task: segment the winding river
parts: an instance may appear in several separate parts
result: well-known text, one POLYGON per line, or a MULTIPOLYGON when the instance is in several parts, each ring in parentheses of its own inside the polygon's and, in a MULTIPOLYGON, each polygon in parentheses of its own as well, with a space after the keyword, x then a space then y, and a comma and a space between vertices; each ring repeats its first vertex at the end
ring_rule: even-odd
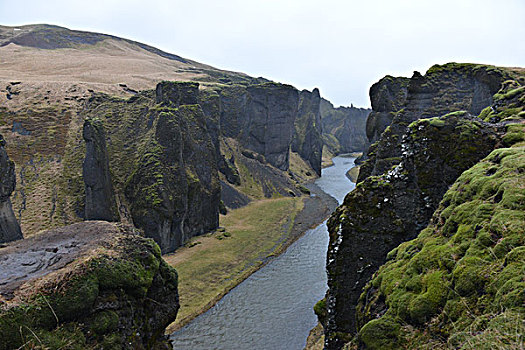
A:
MULTIPOLYGON (((304 349, 309 331, 318 323, 312 308, 318 300, 324 297, 327 287, 325 267, 326 252, 328 243, 328 234, 326 222, 308 231, 281 255, 253 274, 224 297, 212 308, 170 336, 175 349, 201 349, 205 350, 216 349, 304 349)), ((316 184, 324 191, 341 203, 348 192, 356 186, 345 176, 346 171, 354 165, 354 157, 335 157, 333 166, 322 170, 322 177, 316 180, 316 184)))

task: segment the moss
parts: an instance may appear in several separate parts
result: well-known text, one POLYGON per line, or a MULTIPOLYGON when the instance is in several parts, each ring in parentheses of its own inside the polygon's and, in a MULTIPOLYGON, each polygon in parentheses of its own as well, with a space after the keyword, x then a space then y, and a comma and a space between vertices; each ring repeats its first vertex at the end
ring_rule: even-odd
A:
POLYGON ((525 86, 521 86, 514 89, 504 92, 499 92, 493 96, 494 100, 496 101, 508 99, 511 99, 515 97, 520 94, 524 93, 525 91, 525 86))
POLYGON ((328 316, 328 312, 326 304, 326 298, 324 298, 320 300, 315 304, 313 309, 315 314, 317 315, 319 321, 324 325, 326 321, 328 316))
MULTIPOLYGON (((361 302, 368 299, 368 303, 359 308, 364 313, 379 307, 386 308, 387 312, 381 319, 387 319, 390 326, 383 328, 378 319, 371 321, 361 328, 359 336, 368 335, 367 341, 376 346, 374 340, 397 338, 395 329, 408 330, 405 339, 411 339, 407 348, 418 348, 418 340, 430 344, 442 344, 443 340, 449 338, 449 344, 464 346, 465 340, 502 332, 497 323, 491 325, 491 320, 498 318, 502 311, 506 313, 524 312, 525 288, 524 274, 525 247, 525 191, 521 184, 525 182, 525 147, 496 149, 478 164, 463 173, 445 195, 429 226, 421 232, 416 239, 401 244, 389 254, 387 262, 372 279, 367 296, 361 295, 361 302), (382 301, 387 306, 373 305, 382 301), (479 331, 471 332, 472 327, 478 327, 479 331)), ((508 346, 515 345, 516 337, 509 336, 508 346)), ((371 317, 358 313, 358 317, 371 317)))
POLYGON ((89 324, 90 329, 97 335, 111 334, 116 331, 119 324, 119 319, 118 315, 115 311, 109 310, 99 312, 89 324))
POLYGON ((366 325, 362 327, 358 334, 358 341, 367 349, 375 349, 380 350, 397 349, 402 348, 401 326, 389 317, 385 315, 384 317, 370 321, 366 325))
POLYGON ((525 141, 525 125, 521 124, 511 124, 507 126, 507 132, 503 138, 502 141, 505 147, 509 147, 515 144, 521 143, 525 141))

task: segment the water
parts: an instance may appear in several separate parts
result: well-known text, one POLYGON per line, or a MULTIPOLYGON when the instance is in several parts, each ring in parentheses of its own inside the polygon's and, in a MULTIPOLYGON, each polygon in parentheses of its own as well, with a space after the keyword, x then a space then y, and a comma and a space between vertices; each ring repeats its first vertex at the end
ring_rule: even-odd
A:
MULTIPOLYGON (((312 308, 318 300, 324 297, 327 286, 325 267, 326 252, 328 243, 328 233, 325 222, 317 227, 308 231, 281 255, 253 274, 229 293, 210 310, 197 318, 189 324, 170 336, 175 349, 201 349, 205 350, 216 349, 282 349, 291 350, 304 348, 309 331, 318 323, 312 308)), ((335 198, 341 203, 345 196, 354 186, 345 175, 346 171, 353 166, 355 158, 335 157, 334 166, 323 169, 321 178, 315 182, 322 190, 335 198)))

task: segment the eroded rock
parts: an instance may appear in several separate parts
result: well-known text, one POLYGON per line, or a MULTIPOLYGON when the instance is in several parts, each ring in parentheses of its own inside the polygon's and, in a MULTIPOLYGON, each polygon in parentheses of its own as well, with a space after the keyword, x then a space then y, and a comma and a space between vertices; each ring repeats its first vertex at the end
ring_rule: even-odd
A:
POLYGON ((5 149, 6 142, 1 134, 0 136, 0 243, 8 242, 23 238, 19 223, 17 221, 12 208, 10 197, 16 186, 15 165, 9 158, 5 149))
POLYGON ((14 349, 22 346, 35 347, 96 349, 100 348, 153 349, 169 348, 170 344, 164 336, 165 327, 175 319, 179 307, 177 289, 177 272, 162 260, 159 246, 152 240, 136 235, 130 227, 99 221, 89 221, 43 232, 26 240, 12 243, 0 250, 0 267, 2 304, 0 308, 0 349, 14 349))

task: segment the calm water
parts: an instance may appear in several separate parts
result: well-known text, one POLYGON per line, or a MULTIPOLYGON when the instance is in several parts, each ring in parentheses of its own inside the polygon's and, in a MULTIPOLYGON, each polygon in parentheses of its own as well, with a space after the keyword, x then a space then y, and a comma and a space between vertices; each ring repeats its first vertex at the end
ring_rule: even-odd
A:
MULTIPOLYGON (((291 350, 304 348, 309 331, 317 324, 317 319, 313 311, 313 307, 317 301, 323 297, 327 288, 326 281, 325 263, 328 240, 328 233, 325 223, 314 229, 307 231, 305 235, 290 246, 287 251, 256 272, 229 293, 211 309, 180 330, 170 336, 175 349, 282 349, 291 350)), ((341 203, 345 196, 354 186, 345 175, 346 171, 354 165, 354 158, 335 157, 334 161, 335 165, 322 171, 322 177, 316 181, 317 185, 341 203)))

